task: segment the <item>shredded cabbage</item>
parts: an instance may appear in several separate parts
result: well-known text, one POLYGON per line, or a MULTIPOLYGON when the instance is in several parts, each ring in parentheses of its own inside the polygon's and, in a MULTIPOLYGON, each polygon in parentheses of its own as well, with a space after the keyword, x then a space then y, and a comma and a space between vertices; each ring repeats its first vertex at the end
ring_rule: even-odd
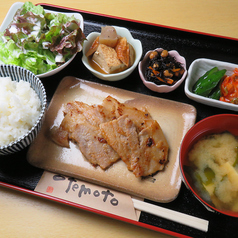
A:
POLYGON ((42 6, 36 6, 29 2, 25 2, 21 8, 17 10, 13 19, 13 20, 4 32, 0 32, 0 59, 3 63, 17 65, 27 69, 38 75, 49 71, 56 68, 67 61, 76 53, 81 51, 85 37, 80 27, 80 22, 73 16, 69 17, 62 13, 54 14, 45 12, 42 6))

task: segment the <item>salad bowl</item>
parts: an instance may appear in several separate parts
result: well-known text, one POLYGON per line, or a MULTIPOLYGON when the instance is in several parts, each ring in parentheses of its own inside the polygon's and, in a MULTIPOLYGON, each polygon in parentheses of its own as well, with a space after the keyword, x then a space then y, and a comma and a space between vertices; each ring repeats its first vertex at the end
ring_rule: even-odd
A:
MULTIPOLYGON (((20 2, 17 2, 13 4, 9 10, 5 18, 0 27, 0 32, 4 32, 5 30, 9 25, 12 21, 15 14, 18 9, 22 7, 24 3, 20 2)), ((42 78, 48 77, 53 75, 59 72, 65 68, 66 66, 70 64, 70 63, 75 57, 77 53, 74 53, 66 62, 56 68, 53 69, 44 73, 36 74, 37 77, 42 78)), ((84 21, 82 15, 78 13, 74 12, 69 12, 71 13, 65 12, 61 12, 49 10, 45 9, 45 13, 56 13, 54 14, 62 13, 66 15, 67 17, 71 17, 73 16, 78 20, 80 21, 80 27, 83 33, 84 27, 84 21)), ((1 62, 0 60, 0 62, 0 63, 5 64, 1 62)))

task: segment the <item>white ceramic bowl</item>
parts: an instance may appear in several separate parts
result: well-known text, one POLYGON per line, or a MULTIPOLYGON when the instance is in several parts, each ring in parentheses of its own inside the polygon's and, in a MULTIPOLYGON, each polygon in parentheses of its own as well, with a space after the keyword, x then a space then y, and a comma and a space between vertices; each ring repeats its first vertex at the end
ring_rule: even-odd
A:
POLYGON ((39 96, 41 104, 41 111, 39 116, 37 120, 32 127, 27 133, 16 140, 5 146, 0 146, 0 155, 5 155, 14 153, 22 150, 28 146, 34 140, 38 133, 42 125, 42 122, 44 118, 46 110, 47 102, 46 94, 45 89, 40 79, 35 75, 31 72, 23 68, 18 66, 8 65, 0 65, 0 77, 10 77, 13 81, 17 81, 22 80, 29 82, 31 86, 35 91, 38 96, 39 96))
MULTIPOLYGON (((0 28, 0 32, 3 32, 8 26, 11 22, 16 12, 19 8, 21 8, 24 3, 22 2, 17 2, 13 4, 9 10, 0 28)), ((62 65, 58 67, 57 68, 45 73, 37 75, 40 78, 48 77, 57 73, 64 69, 75 57, 76 55, 75 53, 69 60, 62 65)), ((83 32, 84 28, 84 20, 81 14, 80 14, 76 12, 71 13, 64 12, 60 12, 68 16, 70 16, 74 15, 74 17, 80 21, 80 27, 82 30, 83 32)), ((56 11, 55 11, 45 10, 46 13, 61 13, 56 11)))
POLYGON ((83 48, 83 54, 82 61, 85 66, 92 74, 101 79, 107 81, 117 81, 125 78, 131 74, 137 66, 139 62, 142 55, 142 46, 141 42, 137 39, 134 39, 128 29, 121 27, 113 26, 116 30, 118 35, 122 37, 126 37, 128 42, 133 46, 136 55, 134 63, 131 67, 121 72, 112 74, 103 74, 96 70, 91 67, 88 61, 88 59, 85 55, 87 51, 88 51, 96 37, 100 35, 100 33, 98 32, 94 32, 90 33, 87 37, 87 39, 84 43, 83 48))
POLYGON ((177 51, 173 50, 169 51, 169 54, 176 59, 177 62, 180 62, 185 71, 184 72, 184 73, 180 80, 178 80, 175 84, 170 86, 168 85, 158 85, 152 82, 146 80, 145 73, 147 67, 149 63, 150 58, 149 57, 150 53, 156 50, 159 52, 161 52, 164 50, 161 48, 156 48, 158 49, 148 51, 145 55, 143 59, 139 64, 138 66, 139 74, 145 86, 149 88, 150 90, 161 93, 167 93, 172 91, 179 87, 186 77, 187 73, 186 66, 186 62, 185 58, 180 55, 177 51))
POLYGON ((198 79, 207 71, 216 66, 217 66, 219 70, 223 69, 227 69, 226 75, 231 75, 233 74, 233 70, 238 67, 238 65, 230 63, 219 61, 209 59, 201 58, 194 61, 193 61, 189 68, 188 72, 188 76, 185 82, 185 94, 191 99, 200 103, 202 103, 210 106, 237 111, 238 111, 238 105, 233 104, 224 102, 217 100, 198 95, 192 92, 192 90, 193 86, 198 79))

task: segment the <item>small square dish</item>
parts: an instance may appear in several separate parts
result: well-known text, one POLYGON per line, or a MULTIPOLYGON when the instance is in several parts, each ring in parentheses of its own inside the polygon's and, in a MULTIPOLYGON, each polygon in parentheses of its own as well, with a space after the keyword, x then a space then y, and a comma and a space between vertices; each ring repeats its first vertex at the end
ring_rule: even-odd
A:
POLYGON ((213 99, 203 96, 198 95, 193 92, 193 87, 197 80, 209 70, 216 66, 217 66, 219 70, 226 69, 226 75, 230 75, 229 76, 233 74, 234 69, 238 67, 238 65, 231 63, 225 62, 209 59, 204 58, 200 58, 193 61, 189 68, 187 78, 185 82, 185 94, 191 99, 200 103, 215 107, 231 110, 236 111, 238 111, 238 105, 221 101, 219 100, 213 99))
MULTIPOLYGON (((24 3, 22 2, 17 2, 12 5, 7 14, 0 27, 0 32, 2 32, 6 29, 13 19, 14 16, 17 10, 22 7, 24 3)), ((73 60, 76 55, 75 53, 69 60, 60 66, 52 70, 45 73, 39 74, 36 76, 40 78, 48 77, 55 74, 59 72, 63 69, 73 60)), ((83 32, 84 26, 84 21, 82 15, 76 12, 69 12, 71 13, 63 12, 59 12, 55 11, 45 10, 46 13, 62 13, 68 16, 69 17, 73 16, 80 21, 80 27, 82 30, 83 32)), ((2 63, 1 60, 0 63, 2 63)))

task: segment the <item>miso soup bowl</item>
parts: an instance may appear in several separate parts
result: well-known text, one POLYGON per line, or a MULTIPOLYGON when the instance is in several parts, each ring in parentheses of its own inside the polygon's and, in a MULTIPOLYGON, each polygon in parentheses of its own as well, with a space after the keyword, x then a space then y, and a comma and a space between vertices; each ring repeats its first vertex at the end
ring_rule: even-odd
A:
POLYGON ((196 188, 192 178, 190 174, 192 170, 188 174, 188 170, 190 166, 188 159, 188 154, 191 149, 195 143, 203 137, 209 135, 216 133, 221 133, 226 131, 229 132, 235 136, 238 136, 238 115, 230 114, 219 114, 217 115, 211 116, 204 119, 195 124, 185 135, 181 144, 180 151, 180 167, 182 179, 186 186, 201 203, 210 211, 224 214, 230 216, 234 217, 238 217, 238 212, 227 211, 218 209, 212 204, 204 200, 199 192, 196 188))

